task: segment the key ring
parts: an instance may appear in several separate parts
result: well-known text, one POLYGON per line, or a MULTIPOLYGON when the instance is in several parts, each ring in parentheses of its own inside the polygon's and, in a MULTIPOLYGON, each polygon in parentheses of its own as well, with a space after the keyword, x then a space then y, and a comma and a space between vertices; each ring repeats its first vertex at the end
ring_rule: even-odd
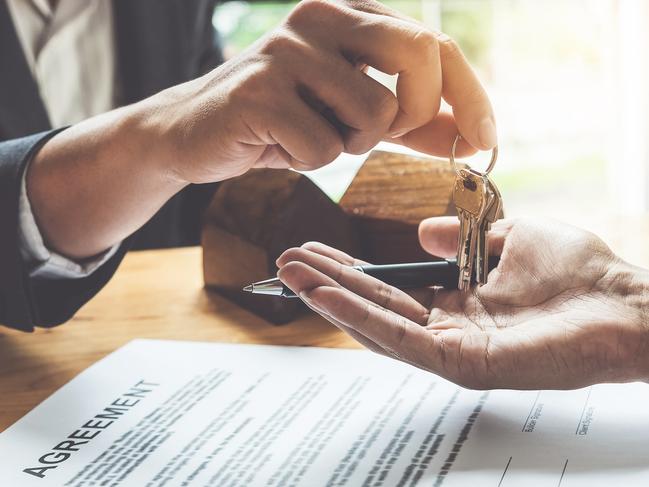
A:
MULTIPOLYGON (((461 135, 457 134, 452 145, 451 151, 450 155, 449 160, 453 167, 458 177, 461 177, 461 174, 458 168, 457 164, 455 160, 455 153, 458 142, 462 139, 461 135)), ((484 173, 479 172, 472 169, 471 170, 483 176, 488 176, 493 169, 494 169, 498 154, 498 146, 495 146, 492 150, 492 156, 489 165, 484 173)))

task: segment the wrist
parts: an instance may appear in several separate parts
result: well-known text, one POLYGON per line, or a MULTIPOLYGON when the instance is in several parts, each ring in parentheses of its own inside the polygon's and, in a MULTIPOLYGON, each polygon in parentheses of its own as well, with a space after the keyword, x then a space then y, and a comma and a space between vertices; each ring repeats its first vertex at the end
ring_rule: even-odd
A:
POLYGON ((137 158, 140 162, 140 169, 149 177, 158 182, 162 190, 171 196, 181 190, 191 182, 182 177, 178 169, 182 156, 179 152, 170 129, 169 115, 154 100, 155 96, 121 109, 125 112, 120 117, 119 128, 120 134, 116 140, 127 137, 130 142, 129 149, 137 158))
POLYGON ((157 145, 156 134, 142 109, 136 104, 94 117, 58 133, 41 148, 30 163, 26 177, 27 193, 36 222, 48 248, 73 259, 84 259, 103 252, 132 233, 148 220, 162 205, 185 185, 171 176, 161 162, 163 149, 157 145))
POLYGON ((201 117, 193 117, 191 113, 198 112, 207 117, 204 111, 194 105, 201 96, 199 84, 201 77, 162 91, 132 106, 139 124, 149 140, 149 144, 154 140, 156 147, 156 163, 159 171, 170 183, 183 186, 193 183, 212 182, 221 178, 201 180, 194 174, 202 159, 200 140, 194 140, 193 135, 199 134, 199 138, 210 139, 215 138, 217 130, 212 124, 208 124, 209 132, 205 133, 201 123, 201 117))
MULTIPOLYGON (((69 161, 66 165, 70 165, 75 161, 83 161, 87 169, 94 170, 101 169, 120 172, 130 172, 136 181, 150 181, 151 185, 155 184, 159 191, 170 197, 189 183, 178 178, 174 172, 170 170, 169 151, 159 124, 148 106, 143 101, 88 119, 61 132, 48 141, 35 155, 32 166, 39 168, 34 173, 52 173, 61 175, 60 166, 64 165, 63 161, 69 161)), ((39 178, 28 173, 30 187, 39 178)))
POLYGON ((144 113, 147 127, 154 134, 161 149, 160 162, 168 178, 181 184, 218 182, 244 174, 263 155, 268 143, 275 143, 268 127, 264 136, 260 137, 251 127, 246 115, 251 111, 258 114, 263 111, 262 106, 255 106, 251 109, 248 104, 236 99, 228 90, 220 86, 216 70, 201 77, 164 90, 139 103, 136 107, 144 113), (265 136, 273 141, 266 141, 265 136))

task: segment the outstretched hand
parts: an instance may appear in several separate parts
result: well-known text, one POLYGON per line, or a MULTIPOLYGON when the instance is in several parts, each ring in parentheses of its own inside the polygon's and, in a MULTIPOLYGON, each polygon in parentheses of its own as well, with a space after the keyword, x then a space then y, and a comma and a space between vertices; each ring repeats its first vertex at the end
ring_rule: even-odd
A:
MULTIPOLYGON (((490 272, 488 284, 465 293, 437 288, 428 288, 412 296, 351 268, 362 263, 342 252, 319 243, 308 243, 299 248, 289 249, 278 259, 279 277, 314 310, 371 350, 411 364, 470 388, 569 389, 600 382, 620 382, 646 379, 649 371, 649 334, 644 312, 646 308, 647 272, 623 262, 594 234, 552 221, 522 220, 503 220, 495 223, 489 235, 492 254, 502 255, 498 267, 490 272)), ((427 251, 439 257, 454 257, 458 235, 457 218, 426 219, 420 226, 420 242, 427 251)))

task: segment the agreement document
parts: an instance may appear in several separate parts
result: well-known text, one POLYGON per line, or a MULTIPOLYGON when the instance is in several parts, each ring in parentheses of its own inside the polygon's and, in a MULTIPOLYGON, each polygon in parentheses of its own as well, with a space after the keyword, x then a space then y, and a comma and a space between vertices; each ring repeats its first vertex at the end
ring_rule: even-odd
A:
POLYGON ((141 340, 134 341, 93 365, 0 435, 0 486, 86 487, 95 486, 169 487, 174 486, 497 486, 572 486, 649 485, 649 386, 644 384, 600 385, 573 391, 470 391, 457 386, 434 375, 367 351, 353 350, 141 340))

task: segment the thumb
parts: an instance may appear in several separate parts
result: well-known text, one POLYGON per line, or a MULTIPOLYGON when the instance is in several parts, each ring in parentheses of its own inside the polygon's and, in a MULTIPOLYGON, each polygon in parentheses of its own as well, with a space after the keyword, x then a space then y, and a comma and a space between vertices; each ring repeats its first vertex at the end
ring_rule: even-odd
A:
MULTIPOLYGON (((420 223, 418 231, 420 244, 424 250, 433 255, 444 258, 451 258, 456 256, 459 234, 459 221, 457 217, 444 216, 446 217, 435 217, 424 220, 420 223)), ((500 255, 502 251, 505 239, 513 224, 513 220, 500 220, 494 223, 492 230, 489 233, 489 254, 494 255, 500 255)))
POLYGON ((420 246, 429 253, 435 256, 446 258, 454 257, 457 251, 459 227, 459 222, 457 217, 435 217, 421 221, 418 231, 420 246))

